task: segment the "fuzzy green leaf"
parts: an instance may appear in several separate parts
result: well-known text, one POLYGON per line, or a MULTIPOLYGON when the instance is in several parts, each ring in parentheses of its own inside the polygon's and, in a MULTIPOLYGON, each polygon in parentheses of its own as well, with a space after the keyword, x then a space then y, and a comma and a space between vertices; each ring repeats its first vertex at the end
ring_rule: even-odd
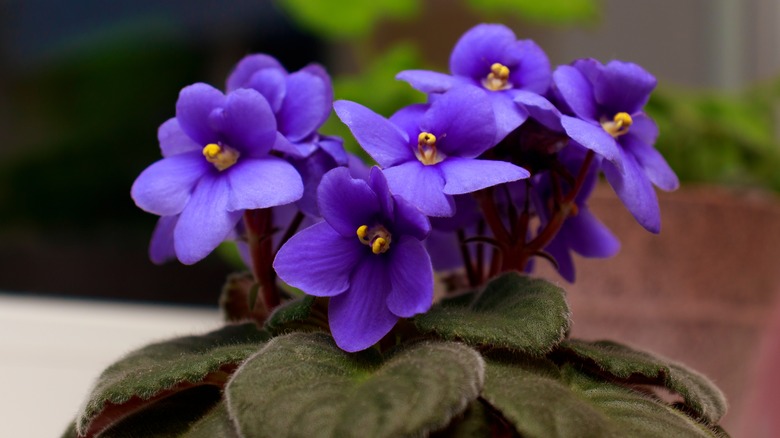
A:
POLYGON ((76 418, 77 429, 80 435, 96 433, 148 406, 179 392, 200 386, 222 387, 233 370, 250 355, 256 352, 269 337, 266 332, 258 330, 253 323, 238 325, 230 325, 205 335, 181 337, 147 346, 131 353, 105 370, 98 379, 85 406, 76 418))
POLYGON ((597 380, 566 365, 561 370, 549 361, 508 360, 495 357, 487 360, 485 386, 481 396, 511 422, 523 437, 616 437, 718 437, 718 433, 657 399, 621 386, 601 380, 597 380))
POLYGON ((289 301, 276 308, 266 321, 264 328, 274 335, 300 330, 310 331, 320 329, 327 326, 326 308, 323 309, 325 300, 316 300, 315 297, 309 295, 289 301))
POLYGON ((531 279, 514 271, 491 280, 469 305, 466 299, 451 301, 445 305, 437 305, 428 312, 415 317, 414 321, 419 330, 426 333, 433 332, 446 339, 460 340, 473 345, 484 345, 507 348, 537 356, 541 356, 548 352, 563 339, 569 328, 569 310, 562 289, 544 280, 531 279))
POLYGON ((725 398, 719 389, 706 377, 681 365, 612 341, 603 341, 591 342, 579 340, 569 340, 560 345, 562 351, 567 351, 586 361, 585 365, 623 380, 638 383, 648 383, 661 385, 681 395, 684 400, 684 404, 709 423, 716 424, 725 413, 728 407, 725 398))
POLYGON ((259 352, 238 369, 226 388, 228 407, 243 436, 260 437, 304 436, 309 437, 391 437, 423 434, 444 426, 478 396, 483 381, 483 362, 479 353, 461 344, 446 342, 427 342, 414 344, 395 351, 383 360, 374 349, 352 355, 340 350, 329 336, 322 333, 294 333, 273 339, 259 352))

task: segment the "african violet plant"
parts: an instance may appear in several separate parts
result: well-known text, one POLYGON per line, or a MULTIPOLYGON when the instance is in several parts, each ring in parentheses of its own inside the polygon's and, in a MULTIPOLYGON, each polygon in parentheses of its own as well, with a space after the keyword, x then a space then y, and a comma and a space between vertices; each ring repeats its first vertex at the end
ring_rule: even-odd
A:
POLYGON ((659 131, 642 109, 657 81, 637 64, 582 59, 552 70, 544 52, 531 40, 519 40, 506 26, 483 23, 464 34, 450 56, 450 74, 422 70, 400 72, 397 77, 428 95, 427 102, 407 106, 386 119, 356 102, 335 101, 328 75, 316 64, 291 73, 268 55, 251 55, 240 61, 227 80, 226 92, 200 82, 182 89, 174 115, 158 131, 163 158, 143 171, 131 189, 138 207, 160 216, 149 250, 155 263, 175 258, 188 265, 201 260, 225 240, 236 241, 252 273, 231 276, 221 298, 228 324, 215 332, 157 343, 131 353, 104 371, 66 436, 305 437, 484 436, 726 436, 717 424, 726 407, 722 395, 706 378, 677 364, 611 341, 589 342, 569 338, 570 316, 562 288, 528 275, 537 259, 546 259, 569 281, 575 280, 572 252, 587 257, 609 257, 620 248, 617 239, 588 211, 587 198, 601 173, 639 223, 650 232, 659 232, 660 216, 654 188, 675 190, 678 180, 653 145, 659 131), (378 166, 369 168, 342 149, 340 140, 317 132, 333 109, 378 166))

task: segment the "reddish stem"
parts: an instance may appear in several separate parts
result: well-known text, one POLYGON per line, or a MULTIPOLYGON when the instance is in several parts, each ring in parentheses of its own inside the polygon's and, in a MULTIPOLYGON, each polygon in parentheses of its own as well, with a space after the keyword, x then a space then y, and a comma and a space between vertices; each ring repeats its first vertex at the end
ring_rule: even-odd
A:
POLYGON ((280 299, 276 284, 276 275, 272 265, 273 261, 272 226, 272 209, 247 210, 244 215, 244 221, 246 226, 253 273, 256 280, 260 285, 264 304, 268 312, 280 304, 280 299))

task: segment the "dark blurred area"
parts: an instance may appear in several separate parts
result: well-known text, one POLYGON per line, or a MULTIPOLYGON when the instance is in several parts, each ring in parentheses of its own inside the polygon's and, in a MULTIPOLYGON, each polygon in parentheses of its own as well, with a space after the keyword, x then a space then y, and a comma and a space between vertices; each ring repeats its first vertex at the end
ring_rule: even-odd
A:
POLYGON ((292 71, 312 61, 324 61, 317 41, 295 29, 270 1, 235 1, 195 0, 112 2, 93 0, 62 2, 46 0, 4 1, 1 12, 0 130, 3 134, 0 165, 0 290, 29 293, 55 293, 69 296, 120 297, 142 300, 215 304, 222 284, 233 267, 214 254, 194 268, 173 263, 160 267, 151 264, 147 255, 148 240, 157 217, 137 209, 128 193, 133 181, 144 168, 160 158, 156 132, 158 126, 173 115, 179 89, 194 82, 207 82, 221 89, 232 65, 246 53, 265 52, 275 56, 292 71))

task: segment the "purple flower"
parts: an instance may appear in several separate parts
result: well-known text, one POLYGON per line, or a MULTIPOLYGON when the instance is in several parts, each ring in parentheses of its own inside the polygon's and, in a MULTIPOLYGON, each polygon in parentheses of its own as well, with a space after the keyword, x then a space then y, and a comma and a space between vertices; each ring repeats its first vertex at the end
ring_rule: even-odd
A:
POLYGON ((573 139, 604 157, 602 167, 607 179, 619 197, 640 224, 650 231, 658 233, 660 229, 660 213, 656 196, 652 185, 668 191, 676 189, 679 184, 677 177, 653 145, 658 135, 658 127, 642 110, 656 84, 655 78, 636 64, 614 61, 604 65, 593 59, 575 61, 571 66, 559 66, 553 74, 555 93, 566 112, 575 116, 563 116, 561 121, 568 135, 573 139))
POLYGON ((179 216, 173 227, 173 239, 176 256, 185 264, 192 264, 202 259, 230 235, 245 210, 271 207, 296 201, 304 193, 301 178, 293 166, 283 159, 268 155, 273 146, 284 138, 277 132, 276 120, 266 99, 255 90, 241 89, 226 95, 211 86, 199 83, 183 88, 176 105, 176 117, 164 123, 158 132, 163 159, 146 168, 133 184, 131 194, 137 205, 144 210, 162 216, 179 216))
POLYGON ((504 182, 526 178, 530 175, 526 170, 506 162, 477 159, 478 156, 494 145, 495 131, 491 106, 474 87, 458 87, 438 97, 429 105, 418 104, 401 109, 388 120, 357 103, 337 100, 334 105, 337 115, 348 126, 359 143, 383 168, 392 192, 403 197, 429 216, 452 216, 455 211, 452 195, 469 193, 504 182))
POLYGON ((331 297, 328 311, 331 331, 338 347, 351 352, 366 349, 378 341, 391 330, 399 318, 411 316, 429 310, 433 296, 433 276, 431 262, 422 242, 431 230, 427 218, 404 199, 390 194, 385 177, 378 168, 372 168, 368 182, 352 178, 347 168, 336 168, 323 177, 318 193, 320 210, 325 220, 298 233, 280 248, 273 265, 281 279, 311 295, 331 297))
MULTIPOLYGON (((575 271, 572 252, 587 258, 604 258, 614 256, 620 250, 620 241, 590 212, 586 203, 597 181, 597 169, 595 165, 591 165, 583 185, 574 201, 577 207, 577 213, 567 218, 551 242, 544 249, 556 260, 559 274, 569 282, 575 282, 575 271)), ((541 222, 540 229, 550 220, 549 203, 553 196, 553 190, 549 172, 544 172, 536 178, 532 194, 535 206, 541 222)), ((577 174, 583 164, 584 158, 581 149, 568 148, 558 155, 561 164, 573 174, 577 174)), ((564 191, 569 189, 565 181, 561 181, 564 191)))
POLYGON ((320 65, 311 64, 294 73, 288 73, 278 61, 269 55, 255 54, 244 57, 237 65, 227 80, 227 90, 231 91, 242 88, 251 88, 262 94, 268 101, 276 117, 279 131, 290 143, 280 142, 275 146, 277 150, 297 158, 307 157, 316 150, 321 148, 330 154, 341 165, 346 164, 346 155, 340 143, 333 143, 333 138, 320 136, 317 131, 329 116, 333 100, 333 90, 329 76, 320 65))
POLYGON ((505 26, 497 24, 480 24, 467 31, 460 39, 451 53, 449 64, 452 75, 420 70, 410 70, 399 73, 396 77, 409 83, 415 88, 426 93, 441 93, 461 84, 468 84, 485 91, 485 95, 493 107, 497 126, 496 141, 500 140, 525 121, 527 114, 512 102, 516 96, 516 92, 520 90, 543 94, 548 90, 551 79, 551 70, 549 60, 540 47, 530 40, 518 40, 512 30, 505 26))

